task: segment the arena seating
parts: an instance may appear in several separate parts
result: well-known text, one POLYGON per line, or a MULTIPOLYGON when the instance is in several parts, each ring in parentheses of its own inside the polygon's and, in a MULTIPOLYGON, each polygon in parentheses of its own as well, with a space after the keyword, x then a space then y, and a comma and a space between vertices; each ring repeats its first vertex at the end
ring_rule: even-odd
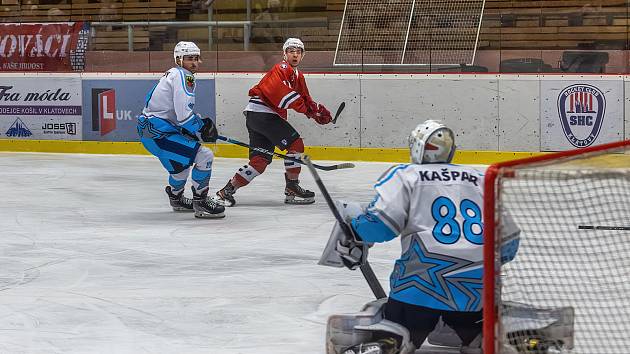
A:
MULTIPOLYGON (((626 0, 486 0, 478 49, 520 50, 535 49, 579 50, 626 49, 628 45, 628 26, 630 22, 626 0)), ((208 20, 207 10, 199 0, 1 0, 0 11, 0 22, 107 21, 175 21, 208 20)), ((265 0, 252 2, 252 19, 258 23, 252 29, 250 50, 276 50, 279 43, 289 35, 298 36, 308 43, 311 50, 331 51, 335 48, 346 0, 265 0), (303 19, 303 23, 293 21, 303 19)), ((177 40, 186 39, 199 42, 203 50, 208 50, 208 28, 169 28, 134 28, 134 50, 159 50, 172 47, 177 40)), ((126 27, 114 28, 96 28, 92 38, 91 49, 100 50, 126 50, 126 27)), ((221 28, 213 28, 213 50, 243 50, 243 27, 221 28)), ((212 19, 220 21, 241 21, 246 19, 246 0, 223 1, 214 1, 212 19)), ((454 30, 446 28, 432 34, 436 40, 454 30)), ((382 27, 373 31, 384 31, 382 27)))
POLYGON ((482 44, 479 48, 497 49, 625 49, 628 38, 628 17, 626 1, 620 0, 560 0, 526 1, 486 0, 482 28, 480 38, 482 44))

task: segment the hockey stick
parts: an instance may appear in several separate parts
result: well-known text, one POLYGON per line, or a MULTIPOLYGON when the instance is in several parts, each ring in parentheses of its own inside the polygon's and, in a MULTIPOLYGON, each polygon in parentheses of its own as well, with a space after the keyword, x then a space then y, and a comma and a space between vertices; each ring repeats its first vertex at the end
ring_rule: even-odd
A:
POLYGON ((340 114, 341 114, 345 107, 345 102, 342 102, 339 106, 332 121, 333 124, 336 124, 336 122, 340 114))
MULTIPOLYGON (((315 166, 307 155, 303 155, 303 160, 309 169, 315 180, 315 181, 334 216, 346 236, 354 238, 349 226, 341 216, 332 199, 315 168, 315 166)), ((374 273, 370 265, 366 259, 364 264, 359 267, 363 275, 374 295, 378 299, 388 297, 374 273)))
MULTIPOLYGON (((307 164, 300 159, 282 154, 270 151, 262 148, 254 147, 242 142, 226 137, 219 135, 216 139, 224 141, 247 148, 267 155, 273 156, 277 156, 287 160, 293 161, 302 164, 307 164)), ((329 171, 339 169, 352 168, 356 166, 352 163, 339 163, 341 164, 329 165, 323 165, 313 164, 314 167, 322 170, 329 171)))
POLYGON ((579 224, 578 229, 585 230, 613 230, 626 231, 630 231, 630 227, 622 226, 602 226, 584 225, 580 225, 579 224))

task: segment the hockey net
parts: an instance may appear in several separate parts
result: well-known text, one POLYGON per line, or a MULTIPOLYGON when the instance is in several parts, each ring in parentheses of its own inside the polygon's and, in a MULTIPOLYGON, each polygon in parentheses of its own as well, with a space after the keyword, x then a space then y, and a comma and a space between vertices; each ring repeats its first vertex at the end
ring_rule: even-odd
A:
POLYGON ((334 65, 446 65, 473 64, 485 0, 393 0, 387 1, 365 0, 346 0, 334 61, 334 65))
POLYGON ((558 352, 592 354, 599 353, 630 353, 630 141, 621 142, 492 165, 486 172, 485 184, 484 229, 484 353, 539 353, 558 352), (518 252, 512 261, 501 264, 502 231, 507 222, 507 212, 521 230, 518 252), (529 314, 513 313, 512 302, 531 307, 529 314), (542 333, 541 329, 555 321, 562 321, 551 333, 542 333))

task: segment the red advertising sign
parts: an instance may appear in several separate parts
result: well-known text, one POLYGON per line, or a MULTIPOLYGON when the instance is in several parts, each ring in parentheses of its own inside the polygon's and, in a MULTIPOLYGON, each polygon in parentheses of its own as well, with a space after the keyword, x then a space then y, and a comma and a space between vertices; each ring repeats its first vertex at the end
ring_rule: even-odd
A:
POLYGON ((0 24, 0 71, 83 71, 85 63, 85 54, 89 33, 89 24, 85 22, 68 22, 64 23, 14 23, 0 24))
POLYGON ((97 93, 98 99, 98 106, 99 112, 98 112, 100 127, 100 135, 103 136, 116 129, 116 124, 115 99, 115 89, 103 90, 105 91, 97 93))

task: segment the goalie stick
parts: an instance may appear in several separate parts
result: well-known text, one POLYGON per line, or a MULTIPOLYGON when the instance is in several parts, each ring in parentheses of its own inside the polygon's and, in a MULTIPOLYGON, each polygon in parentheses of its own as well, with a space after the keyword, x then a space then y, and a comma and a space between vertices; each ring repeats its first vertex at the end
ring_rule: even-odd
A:
POLYGON ((333 124, 336 124, 336 122, 340 114, 341 114, 345 107, 345 102, 342 102, 339 106, 332 121, 333 124))
MULTIPOLYGON (((277 156, 287 160, 293 161, 302 164, 306 164, 303 160, 272 151, 267 150, 262 148, 254 147, 242 142, 226 137, 219 135, 216 139, 224 141, 247 148, 268 155, 273 156, 277 156)), ((352 163, 339 163, 341 164, 328 165, 324 165, 312 164, 315 168, 327 171, 339 169, 352 168, 356 166, 352 163)))
MULTIPOLYGON (((350 227, 342 217, 335 205, 331 197, 323 183, 318 173, 315 169, 315 166, 307 155, 303 155, 303 160, 311 173, 329 207, 344 233, 348 236, 354 238, 350 227)), ((363 275, 374 295, 377 299, 386 298, 387 296, 366 258, 366 262, 359 267, 363 275)))

